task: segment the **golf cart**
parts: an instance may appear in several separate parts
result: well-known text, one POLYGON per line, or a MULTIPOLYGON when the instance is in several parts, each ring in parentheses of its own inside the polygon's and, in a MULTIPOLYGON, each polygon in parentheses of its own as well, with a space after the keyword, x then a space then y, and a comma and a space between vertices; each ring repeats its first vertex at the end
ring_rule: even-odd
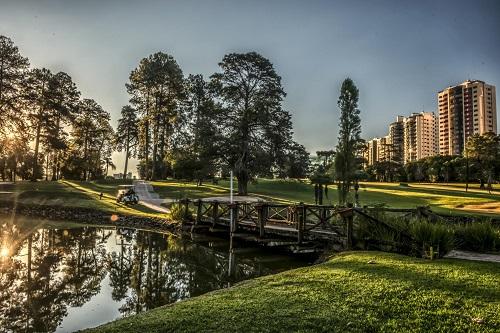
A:
POLYGON ((137 204, 139 200, 139 196, 135 193, 134 189, 134 185, 119 185, 118 187, 118 191, 116 199, 117 203, 123 203, 127 205, 132 204, 137 204))

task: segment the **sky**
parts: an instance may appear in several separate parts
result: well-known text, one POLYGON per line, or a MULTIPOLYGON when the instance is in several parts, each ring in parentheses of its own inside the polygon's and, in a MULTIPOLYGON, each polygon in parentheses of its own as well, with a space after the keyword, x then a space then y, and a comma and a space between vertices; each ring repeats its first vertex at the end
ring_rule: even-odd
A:
MULTIPOLYGON (((111 113, 114 127, 122 108, 129 100, 125 87, 129 75, 141 59, 157 51, 169 53, 177 60, 185 75, 201 73, 207 78, 219 70, 218 64, 226 53, 257 51, 273 63, 287 94, 283 106, 292 114, 295 140, 305 145, 310 152, 335 148, 338 129, 339 110, 336 104, 342 80, 350 76, 359 88, 363 138, 387 135, 387 126, 398 116, 423 111, 437 111, 437 91, 470 79, 478 79, 500 87, 500 1, 424 1, 387 1, 377 0, 355 1, 259 1, 218 0, 182 1, 96 1, 0 0, 0 34, 10 37, 33 67, 45 67, 55 72, 64 71, 72 77, 85 98, 93 98, 111 113)), ((114 153, 113 158, 120 171, 123 163, 123 154, 114 153)))

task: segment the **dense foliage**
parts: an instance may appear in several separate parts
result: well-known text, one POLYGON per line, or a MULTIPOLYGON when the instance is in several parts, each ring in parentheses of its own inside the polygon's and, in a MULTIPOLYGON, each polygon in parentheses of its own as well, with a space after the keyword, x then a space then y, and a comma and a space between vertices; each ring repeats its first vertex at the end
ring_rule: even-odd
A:
POLYGON ((9 38, 0 35, 0 135, 0 176, 2 180, 28 179, 35 180, 43 178, 54 180, 63 178, 87 180, 105 178, 109 168, 116 168, 111 159, 112 151, 125 151, 123 178, 127 177, 129 159, 135 157, 139 159, 138 171, 141 178, 152 180, 171 177, 197 181, 200 186, 203 180, 220 176, 225 177, 232 169, 239 180, 239 193, 245 194, 248 181, 259 176, 286 178, 304 178, 309 173, 309 155, 303 146, 293 141, 291 115, 281 107, 285 93, 281 85, 281 80, 269 60, 254 52, 239 54, 227 54, 219 64, 221 71, 212 75, 207 82, 202 75, 190 75, 186 78, 176 60, 170 54, 158 52, 143 58, 131 72, 126 87, 130 97, 130 105, 123 106, 116 134, 110 124, 110 114, 92 99, 81 98, 81 94, 69 75, 63 72, 53 73, 48 69, 30 69, 28 61, 9 38))
POLYGON ((335 169, 335 176, 338 181, 339 201, 341 205, 346 204, 348 200, 348 196, 351 186, 356 179, 356 172, 360 169, 361 165, 358 157, 361 144, 361 129, 360 112, 358 108, 359 91, 351 79, 347 78, 343 82, 338 103, 340 110, 339 134, 334 163, 335 169))
POLYGON ((0 36, 0 112, 0 179, 5 180, 13 180, 17 178, 35 180, 41 178, 56 180, 61 178, 92 179, 103 177, 107 164, 114 149, 113 142, 114 131, 109 122, 110 116, 101 106, 91 99, 81 99, 79 91, 69 75, 63 72, 53 73, 47 69, 30 68, 27 58, 22 57, 18 49, 10 39, 4 36, 0 36))
POLYGON ((485 188, 491 190, 494 182, 500 180, 500 136, 490 132, 482 135, 476 134, 470 137, 466 145, 465 151, 463 156, 444 156, 440 155, 428 157, 414 162, 409 162, 404 165, 400 163, 392 161, 380 161, 368 166, 365 168, 367 180, 386 181, 415 182, 463 182, 467 183, 472 182, 480 184, 481 189, 485 188))
POLYGON ((221 72, 213 74, 208 82, 200 75, 189 75, 186 79, 172 56, 162 53, 157 53, 141 60, 140 65, 130 74, 130 81, 127 85, 138 119, 138 156, 140 160, 139 171, 141 177, 151 179, 171 177, 197 181, 200 186, 204 179, 227 175, 229 170, 233 170, 238 180, 239 194, 247 194, 247 182, 257 176, 302 178, 307 175, 309 167, 309 155, 303 146, 292 140, 292 126, 290 114, 282 108, 282 101, 285 95, 278 76, 269 60, 254 52, 226 55, 219 64, 221 72))

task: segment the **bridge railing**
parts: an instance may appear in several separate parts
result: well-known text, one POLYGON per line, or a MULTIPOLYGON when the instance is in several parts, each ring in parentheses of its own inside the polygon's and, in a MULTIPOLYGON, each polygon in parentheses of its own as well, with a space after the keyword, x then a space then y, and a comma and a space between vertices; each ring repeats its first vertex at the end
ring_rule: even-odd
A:
POLYGON ((341 237, 345 237, 348 232, 347 222, 339 213, 339 208, 335 206, 330 206, 310 205, 302 203, 294 204, 290 205, 265 202, 238 202, 232 203, 214 200, 209 201, 205 200, 183 200, 181 203, 186 205, 186 212, 190 209, 194 210, 195 214, 195 224, 202 222, 209 222, 214 226, 219 223, 234 223, 234 230, 238 225, 253 226, 259 229, 260 236, 264 236, 266 227, 277 228, 283 231, 289 230, 294 231, 298 234, 299 241, 302 241, 304 234, 311 233, 322 234, 326 235, 331 234, 341 237), (233 221, 231 221, 231 210, 233 213, 233 221))
POLYGON ((311 240, 316 239, 340 240, 345 243, 346 248, 352 248, 353 240, 356 242, 360 241, 366 244, 378 241, 387 242, 392 242, 394 246, 403 247, 409 245, 411 238, 407 231, 401 230, 396 223, 389 223, 392 217, 408 219, 416 218, 431 221, 446 221, 452 223, 457 222, 447 216, 437 214, 428 207, 418 207, 409 209, 380 207, 363 207, 363 208, 315 205, 301 203, 293 204, 280 204, 268 202, 239 202, 231 203, 223 201, 191 200, 182 200, 186 208, 186 216, 188 216, 188 209, 193 209, 195 225, 201 222, 211 223, 214 228, 217 224, 230 225, 231 235, 240 227, 252 228, 258 230, 259 237, 263 238, 266 233, 288 237, 296 235, 299 244, 305 239, 311 240), (394 235, 394 242, 388 237, 381 239, 373 236, 372 230, 389 235, 394 235))

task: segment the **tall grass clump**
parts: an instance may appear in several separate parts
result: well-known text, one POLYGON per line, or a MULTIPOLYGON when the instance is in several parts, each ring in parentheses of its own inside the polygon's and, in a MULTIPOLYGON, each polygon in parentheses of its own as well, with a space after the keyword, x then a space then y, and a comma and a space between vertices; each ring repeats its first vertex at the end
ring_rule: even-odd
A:
POLYGON ((186 208, 184 204, 176 203, 175 203, 170 206, 170 212, 169 217, 174 221, 181 222, 185 220, 191 220, 193 217, 193 211, 189 207, 186 213, 186 208))
POLYGON ((431 257, 429 258, 441 257, 454 248, 454 235, 452 229, 447 225, 436 223, 431 223, 427 221, 417 220, 412 223, 409 230, 414 242, 414 248, 418 254, 419 254, 423 257, 431 257))
POLYGON ((410 245, 408 241, 408 222, 399 217, 392 216, 380 209, 374 209, 370 211, 370 215, 376 219, 385 223, 385 225, 374 222, 367 218, 361 216, 357 216, 354 231, 355 240, 357 247, 364 249, 376 250, 380 250, 389 252, 408 253, 410 245))
POLYGON ((455 236, 458 248, 464 250, 468 250, 482 252, 494 251, 500 248, 499 230, 495 229, 489 222, 477 222, 458 226, 455 231, 455 236))

